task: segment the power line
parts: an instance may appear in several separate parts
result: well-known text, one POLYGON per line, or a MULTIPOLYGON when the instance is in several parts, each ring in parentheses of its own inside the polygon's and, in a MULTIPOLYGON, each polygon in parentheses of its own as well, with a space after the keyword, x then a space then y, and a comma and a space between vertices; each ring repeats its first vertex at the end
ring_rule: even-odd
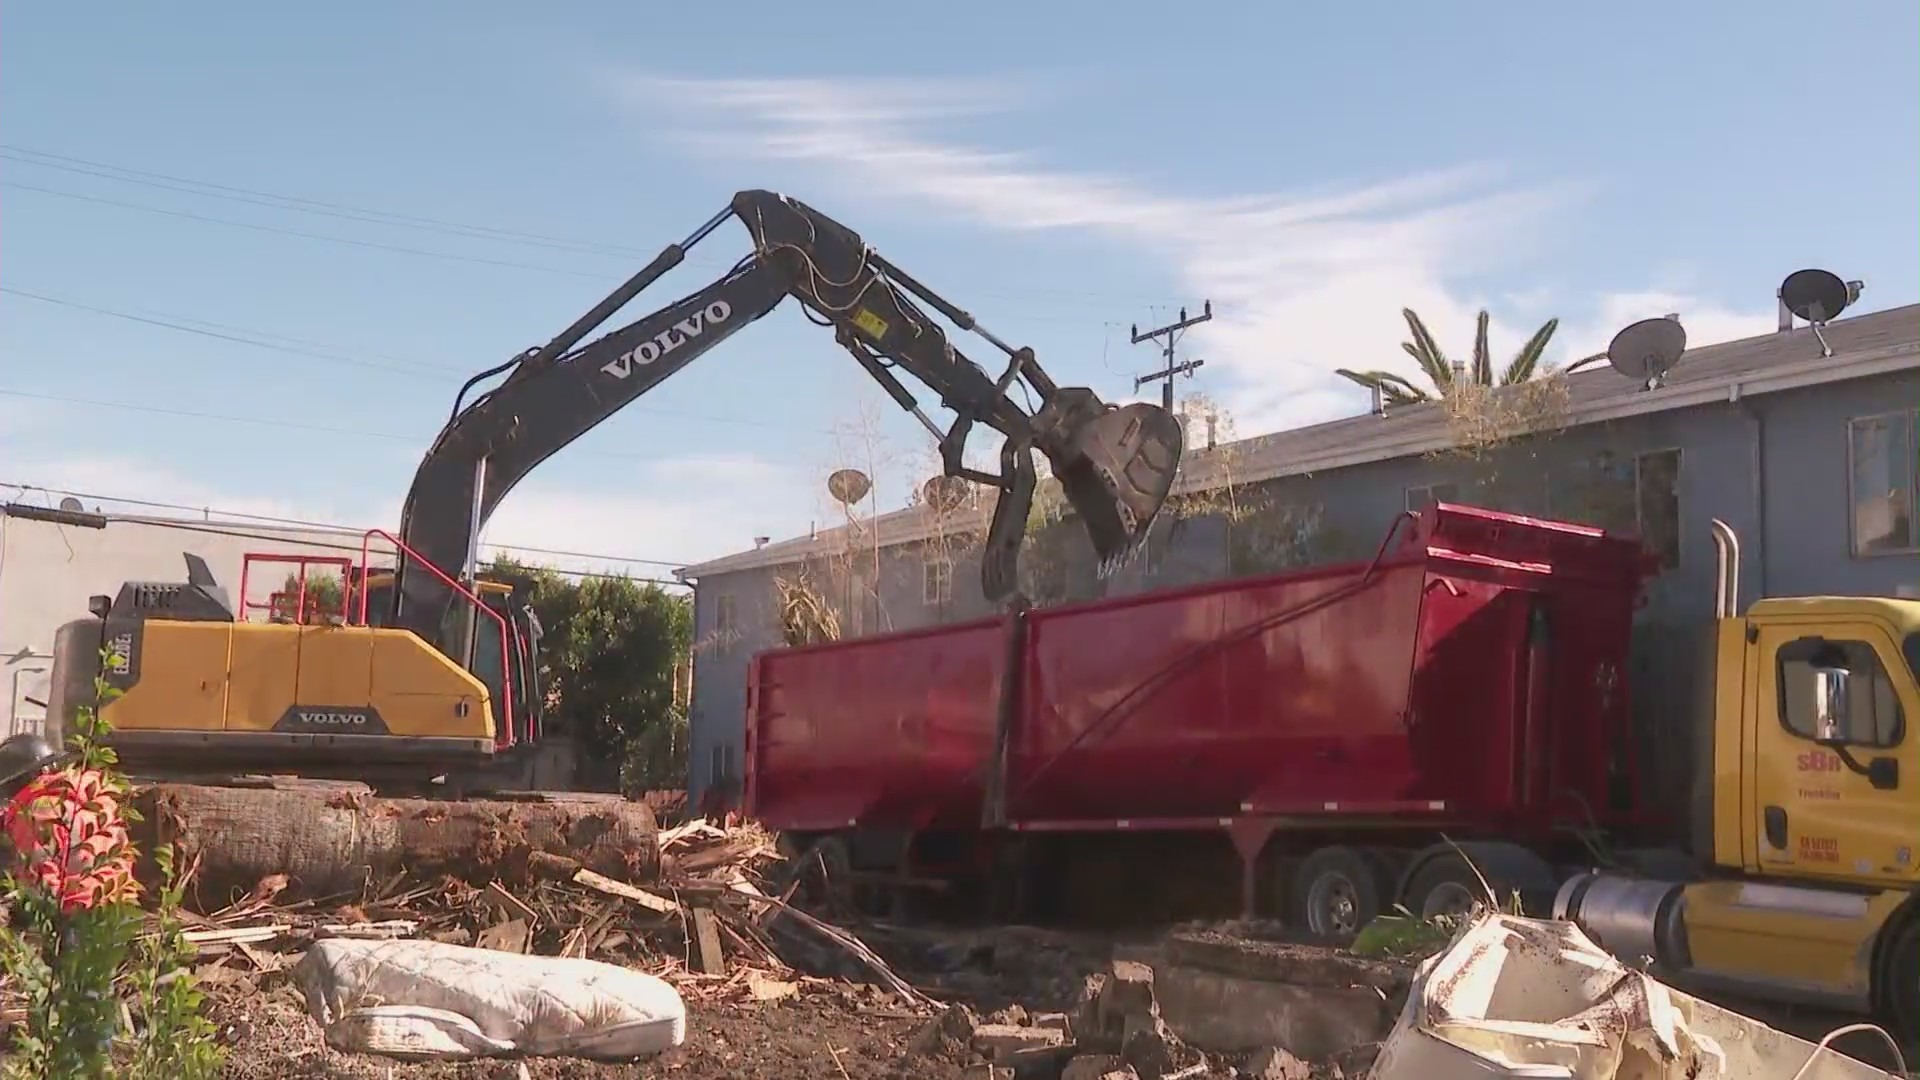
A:
POLYGON ((664 566, 672 568, 678 568, 693 565, 693 562, 621 557, 559 549, 529 547, 507 543, 490 543, 482 546, 568 558, 574 558, 664 566))
POLYGON ((136 308, 129 312, 85 304, 81 302, 28 290, 0 286, 0 291, 52 304, 119 318, 128 318, 197 333, 203 328, 298 345, 335 353, 346 351, 357 358, 374 358, 400 365, 440 371, 456 372, 452 367, 360 347, 345 350, 340 346, 275 332, 245 327, 185 315, 136 308), (191 324, 183 328, 178 323, 191 324))
POLYGON ((381 432, 317 425, 294 421, 238 416, 156 406, 45 394, 0 388, 0 396, 54 403, 106 408, 182 418, 251 424, 261 426, 360 437, 410 441, 425 445, 426 439, 381 432))
POLYGON ((624 258, 652 259, 654 253, 617 245, 584 241, 398 213, 169 175, 0 144, 0 159, 131 184, 273 208, 289 210, 375 224, 405 227, 466 237, 524 244, 575 253, 589 253, 624 258))
POLYGON ((65 191, 14 181, 0 181, 2 187, 178 218, 372 249, 462 262, 588 278, 601 281, 609 281, 609 275, 543 265, 437 251, 243 221, 65 191))
MULTIPOLYGON (((173 530, 272 542, 285 542, 285 538, 186 522, 175 522, 153 520, 142 523, 155 527, 173 530)), ((590 580, 627 580, 672 587, 691 588, 683 582, 673 579, 590 571, 573 570, 551 567, 541 567, 546 571, 560 576, 590 580)), ((317 541, 301 540, 300 546, 359 554, 361 547, 317 541)))
MULTIPOLYGON (((242 416, 143 404, 48 394, 0 388, 0 396, 62 404, 78 405, 190 419, 196 419, 351 436, 401 441, 423 446, 430 443, 432 435, 408 435, 352 428, 334 427, 284 419, 242 416)), ((581 456, 621 460, 660 460, 659 453, 632 451, 581 450, 572 452, 581 456)), ((664 414, 670 416, 715 422, 794 430, 813 431, 745 420, 684 414, 664 414)), ((817 434, 832 435, 836 433, 821 428, 817 434)))
MULTIPOLYGON (((285 345, 262 339, 281 335, 172 315, 165 318, 145 316, 0 285, 0 292, 62 307, 284 353, 437 381, 428 371, 460 375, 467 372, 447 365, 393 358, 391 363, 383 363, 326 349, 285 345), (191 322, 202 322, 201 326, 186 325, 191 322), (213 325, 221 330, 202 329, 213 325)), ((633 404, 625 408, 634 412, 688 420, 819 434, 833 434, 829 431, 774 422, 685 412, 633 404)), ((74 398, 74 402, 143 411, 168 411, 108 402, 85 402, 74 398)), ((205 418, 258 422, 250 419, 207 414, 205 418)), ((344 434, 368 434, 377 437, 400 437, 348 431, 344 434)), ((0 391, 15 396, 33 396, 17 391, 0 391)))
MULTIPOLYGON (((0 286, 0 292, 45 303, 99 315, 300 356, 420 377, 432 377, 417 368, 457 373, 457 369, 415 361, 378 362, 331 351, 276 343, 260 339, 265 336, 230 327, 219 330, 206 329, 163 318, 150 317, 92 305, 8 286, 0 286)), ((221 324, 204 323, 205 327, 221 324)))
MULTIPOLYGON (((71 496, 78 499, 145 508, 207 514, 268 524, 340 532, 365 533, 359 529, 338 523, 323 522, 282 516, 196 506, 155 500, 116 496, 10 481, 0 481, 0 487, 13 488, 23 493, 31 491, 47 495, 71 496)), ((489 542, 481 546, 536 554, 610 562, 677 567, 692 565, 689 561, 677 561, 563 550, 508 543, 489 542)), ((259 534, 256 539, 282 539, 259 534)))
MULTIPOLYGON (((194 179, 51 153, 0 143, 0 159, 120 182, 281 210, 316 214, 369 224, 422 229, 466 238, 526 244, 572 253, 651 260, 658 252, 595 241, 588 241, 420 216, 194 179)), ((12 183, 1 185, 126 208, 343 243, 362 244, 445 258, 473 260, 451 253, 424 251, 236 221, 30 185, 12 183)), ((1053 297, 1107 305, 1131 301, 1132 297, 1081 290, 1024 289, 1017 292, 987 291, 979 294, 1027 299, 1053 297)), ((1087 320, 1060 316, 1014 314, 1010 317, 1031 321, 1082 323, 1087 320)), ((731 266, 730 262, 688 259, 687 266, 731 266)), ((527 266, 556 273, 581 273, 550 266, 527 266)), ((523 265, 482 259, 500 265, 523 265)))

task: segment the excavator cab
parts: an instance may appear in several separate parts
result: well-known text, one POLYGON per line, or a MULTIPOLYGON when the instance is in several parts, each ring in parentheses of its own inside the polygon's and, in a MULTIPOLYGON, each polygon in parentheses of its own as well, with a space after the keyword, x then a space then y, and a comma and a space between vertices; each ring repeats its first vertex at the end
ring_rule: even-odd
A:
MULTIPOLYGON (((519 574, 485 574, 475 583, 474 592, 485 607, 499 617, 505 628, 504 640, 490 619, 473 637, 473 654, 455 659, 486 686, 495 708, 508 710, 512 714, 496 716, 496 746, 500 750, 537 743, 544 730, 546 692, 538 671, 538 643, 542 631, 531 603, 533 578, 519 574)), ((365 575, 367 623, 375 626, 386 625, 391 611, 392 569, 378 569, 365 575)), ((448 608, 439 640, 458 641, 466 612, 463 604, 448 608)))
POLYGON ((469 669, 487 684, 495 701, 510 700, 512 715, 506 719, 507 745, 530 745, 538 741, 544 729, 545 688, 540 679, 537 660, 541 627, 531 604, 532 579, 524 575, 495 575, 481 578, 474 589, 483 603, 505 621, 507 655, 500 655, 501 641, 497 635, 485 634, 475 635, 475 654, 469 669), (511 694, 502 694, 502 688, 511 683, 511 694))

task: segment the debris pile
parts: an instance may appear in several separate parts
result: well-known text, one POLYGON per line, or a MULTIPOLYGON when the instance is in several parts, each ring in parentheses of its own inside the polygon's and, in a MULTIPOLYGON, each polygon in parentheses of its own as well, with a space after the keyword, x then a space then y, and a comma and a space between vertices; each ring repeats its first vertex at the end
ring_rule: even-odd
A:
MULTIPOLYGON (((1277 1046, 1218 1048, 1183 1026, 1177 986, 1157 987, 1155 962, 1114 960, 1115 942, 1107 936, 1018 926, 962 930, 868 924, 855 935, 791 904, 796 874, 770 833, 751 823, 723 827, 699 820, 647 833, 653 850, 626 863, 644 871, 628 878, 597 856, 587 829, 554 830, 582 859, 537 842, 476 865, 483 874, 388 872, 351 891, 319 896, 286 871, 264 875, 236 901, 216 909, 181 913, 200 956, 196 967, 242 1076, 386 1076, 391 1066, 326 1043, 297 975, 317 954, 379 951, 340 947, 337 939, 435 942, 537 958, 578 958, 615 964, 662 979, 686 1002, 686 1042, 655 1065, 687 1080, 814 1075, 880 1080, 1009 1077, 1079 1080, 1182 1080, 1358 1077, 1365 1072, 1322 1062, 1314 1070, 1277 1046)), ((652 1075, 606 1064, 589 1073, 561 1071, 563 1060, 526 1059, 534 1077, 652 1075)), ((433 1076, 494 1076, 446 1062, 416 1067, 433 1076)), ((441 1024, 448 1041, 484 1047, 486 1041, 441 1024)))
POLYGON ((597 959, 655 973, 695 1000, 770 1001, 793 995, 807 979, 793 961, 826 952, 840 952, 911 1007, 927 1007, 928 1001, 859 940, 762 890, 779 858, 773 836, 753 824, 726 828, 695 821, 658 833, 653 879, 641 885, 602 872, 576 859, 539 849, 525 853, 522 874, 493 876, 482 885, 447 873, 424 883, 403 870, 356 895, 290 900, 290 878, 284 873, 267 874, 241 901, 205 915, 186 914, 188 939, 198 946, 205 964, 271 972, 287 967, 287 955, 326 937, 414 937, 530 955, 597 959))
MULTIPOLYGON (((487 834, 485 816, 471 813, 456 827, 481 831, 491 848, 456 872, 394 869, 328 895, 284 869, 261 876, 232 904, 182 914, 224 1040, 233 1048, 227 1075, 242 1077, 499 1076, 483 1061, 458 1062, 459 1053, 580 1053, 587 1044, 613 1045, 605 1031, 553 1032, 529 1020, 509 1029, 481 1014, 511 996, 517 979, 448 977, 455 945, 493 951, 464 960, 505 972, 591 968, 596 960, 665 982, 684 1004, 681 1012, 625 995, 656 1024, 680 1024, 659 1061, 616 1063, 522 1056, 513 1075, 621 1078, 668 1074, 687 1080, 815 1075, 870 1080, 1356 1080, 1379 1068, 1439 1079, 1417 1056, 1459 1052, 1433 1032, 1409 1030, 1411 969, 1295 942, 1251 924, 1193 924, 1133 939, 1021 926, 963 930, 867 923, 855 934, 793 904, 799 867, 784 861, 776 837, 754 824, 694 822, 658 829, 644 806, 610 813, 579 804, 507 817, 524 831, 487 834), (425 1025, 416 1002, 360 1009, 337 987, 319 1020, 300 972, 339 969, 390 954, 432 974, 412 980, 450 1002, 472 987, 507 984, 471 1011, 468 1002, 425 1025), (417 1045, 419 1029, 452 1047, 438 1061, 394 1069, 393 1059, 346 1053, 372 1044, 347 1038, 358 1008, 372 1033, 417 1045), (618 852, 635 835, 619 831, 636 811, 647 850, 618 852)), ((338 807, 362 826, 417 809, 385 800, 338 807)), ((1500 929, 1522 943, 1549 930, 1507 919, 1500 929)), ((269 856, 228 856, 227 870, 269 856)), ((1537 949, 1515 955, 1553 957, 1567 950, 1537 949)), ((1517 962, 1501 967, 1509 979, 1525 973, 1517 962)), ((1695 1027, 1709 1014, 1689 1002, 1695 1027)), ((528 981, 518 1001, 541 996, 528 981)))

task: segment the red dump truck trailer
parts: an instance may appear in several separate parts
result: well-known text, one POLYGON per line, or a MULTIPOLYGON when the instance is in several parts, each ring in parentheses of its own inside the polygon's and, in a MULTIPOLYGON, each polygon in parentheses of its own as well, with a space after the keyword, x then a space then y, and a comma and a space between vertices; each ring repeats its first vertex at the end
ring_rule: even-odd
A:
POLYGON ((1327 937, 1345 937, 1397 901, 1426 914, 1461 908, 1477 891, 1476 872, 1540 905, 1551 905, 1558 862, 1587 860, 1583 831, 1630 837, 1660 824, 1639 782, 1626 673, 1632 618, 1650 562, 1637 541, 1577 525, 1442 503, 1398 518, 1369 561, 1006 614, 966 623, 763 653, 751 664, 745 754, 745 811, 819 854, 825 880, 893 884, 898 888, 1033 903, 1076 887, 1110 895, 1114 883, 1085 884, 1095 870, 1195 881, 1203 863, 1237 875, 1240 913, 1279 916, 1327 937))

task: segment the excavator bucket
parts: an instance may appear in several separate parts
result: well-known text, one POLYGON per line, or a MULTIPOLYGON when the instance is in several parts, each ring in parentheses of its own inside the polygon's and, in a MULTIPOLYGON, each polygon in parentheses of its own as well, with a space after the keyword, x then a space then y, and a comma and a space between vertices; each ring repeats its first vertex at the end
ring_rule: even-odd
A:
POLYGON ((1183 450, 1183 430, 1177 419, 1165 409, 1148 403, 1134 403, 1074 421, 1058 435, 1067 452, 1049 454, 1066 499, 1086 528, 1104 573, 1120 566, 1145 537, 1171 488, 1183 450))

